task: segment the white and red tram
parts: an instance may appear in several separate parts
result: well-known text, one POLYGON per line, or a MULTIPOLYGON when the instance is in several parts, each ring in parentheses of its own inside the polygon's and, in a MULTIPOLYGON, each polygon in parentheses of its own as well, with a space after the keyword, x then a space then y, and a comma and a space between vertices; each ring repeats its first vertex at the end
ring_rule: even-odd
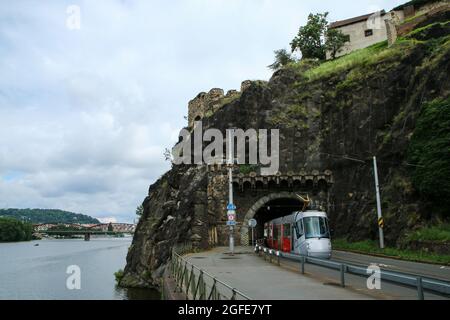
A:
POLYGON ((304 212, 296 212, 290 215, 267 222, 264 226, 264 236, 266 244, 269 248, 285 252, 327 259, 331 258, 331 238, 328 218, 326 213, 319 211, 309 210, 304 212))

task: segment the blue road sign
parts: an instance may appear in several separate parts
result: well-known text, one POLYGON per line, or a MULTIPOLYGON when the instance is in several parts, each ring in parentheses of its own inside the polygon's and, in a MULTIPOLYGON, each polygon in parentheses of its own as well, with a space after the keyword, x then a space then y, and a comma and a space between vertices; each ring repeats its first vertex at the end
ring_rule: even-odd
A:
POLYGON ((236 221, 227 221, 227 226, 235 226, 236 225, 236 221))
POLYGON ((236 206, 233 204, 228 204, 227 209, 229 211, 231 211, 236 210, 236 206))

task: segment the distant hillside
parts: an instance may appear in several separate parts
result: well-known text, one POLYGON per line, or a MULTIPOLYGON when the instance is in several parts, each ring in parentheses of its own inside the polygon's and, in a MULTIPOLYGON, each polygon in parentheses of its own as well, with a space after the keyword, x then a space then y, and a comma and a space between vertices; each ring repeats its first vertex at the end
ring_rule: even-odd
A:
POLYGON ((0 209, 0 217, 4 216, 7 217, 15 218, 19 220, 24 220, 33 223, 100 223, 98 220, 90 216, 61 210, 53 209, 0 209))

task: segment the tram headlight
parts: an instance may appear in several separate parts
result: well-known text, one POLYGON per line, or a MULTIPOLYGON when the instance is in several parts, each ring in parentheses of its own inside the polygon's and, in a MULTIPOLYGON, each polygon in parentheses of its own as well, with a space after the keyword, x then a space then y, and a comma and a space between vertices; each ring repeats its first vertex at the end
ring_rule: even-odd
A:
POLYGON ((308 241, 306 244, 307 248, 307 250, 310 250, 310 244, 308 241))

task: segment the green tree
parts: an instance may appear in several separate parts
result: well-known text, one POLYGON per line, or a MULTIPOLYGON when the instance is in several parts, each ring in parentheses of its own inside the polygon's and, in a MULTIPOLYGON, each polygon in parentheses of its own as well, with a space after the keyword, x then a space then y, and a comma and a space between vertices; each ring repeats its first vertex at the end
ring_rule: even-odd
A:
POLYGON ((144 210, 143 205, 139 205, 136 209, 136 216, 137 214, 140 218, 142 215, 144 210))
POLYGON ((271 69, 274 71, 276 71, 280 69, 290 63, 295 62, 295 60, 292 56, 288 51, 284 49, 282 49, 274 51, 275 55, 275 62, 267 67, 271 69))
POLYGON ((11 208, 7 209, 0 209, 0 217, 10 217, 19 220, 26 220, 32 223, 98 223, 100 222, 96 219, 86 215, 65 211, 54 209, 18 209, 11 208))
POLYGON ((327 28, 328 22, 327 20, 328 12, 323 13, 311 14, 309 13, 307 25, 300 27, 297 36, 292 40, 291 45, 292 52, 298 49, 302 54, 302 58, 313 59, 325 60, 326 56, 325 39, 327 28))
POLYGON ((342 49, 347 41, 348 41, 348 36, 342 33, 340 30, 336 29, 328 29, 326 33, 326 37, 325 50, 331 54, 332 59, 335 59, 337 54, 342 51, 342 49))
POLYGON ((33 228, 30 223, 22 222, 18 220, 12 218, 8 218, 0 217, 0 242, 28 241, 32 239, 33 228))

